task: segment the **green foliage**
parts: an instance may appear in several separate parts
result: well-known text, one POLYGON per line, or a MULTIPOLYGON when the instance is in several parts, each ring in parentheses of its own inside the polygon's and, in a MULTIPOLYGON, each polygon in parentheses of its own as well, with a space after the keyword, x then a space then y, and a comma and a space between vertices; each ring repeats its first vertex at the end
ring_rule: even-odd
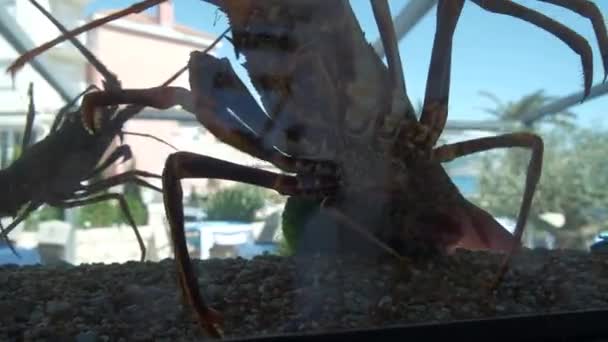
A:
MULTIPOLYGON (((85 228, 90 227, 105 227, 117 224, 129 224, 117 201, 113 200, 108 200, 87 205, 80 208, 77 222, 79 227, 85 228)), ((148 211, 141 197, 140 189, 137 185, 131 184, 126 184, 124 188, 124 195, 130 212, 137 226, 146 225, 148 222, 148 211)))
POLYGON ((101 202, 93 203, 79 208, 77 223, 80 228, 98 227, 104 227, 119 223, 120 208, 116 202, 117 201, 103 201, 101 202))
POLYGON ((309 217, 319 210, 320 201, 297 197, 289 197, 286 202, 282 216, 282 230, 284 238, 284 245, 281 245, 281 252, 288 255, 293 253, 297 247, 297 243, 301 234, 303 225, 305 224, 309 217))
MULTIPOLYGON (((141 194, 141 188, 135 184, 131 183, 126 183, 124 189, 124 194, 130 211, 137 226, 138 225, 146 225, 148 222, 148 211, 146 206, 143 201, 141 194)), ((126 218, 121 213, 120 218, 122 222, 127 223, 126 218)))
POLYGON ((220 190, 209 196, 207 201, 204 206, 209 220, 228 220, 250 222, 255 220, 256 212, 264 207, 266 203, 266 191, 257 187, 245 184, 240 184, 224 189, 220 190))
POLYGON ((60 208, 57 208, 49 206, 43 206, 36 214, 37 217, 39 221, 58 220, 64 220, 65 218, 65 214, 64 209, 60 208))
POLYGON ((46 205, 41 208, 30 215, 25 221, 24 226, 24 230, 29 231, 36 231, 40 222, 51 220, 65 220, 65 214, 63 209, 49 206, 46 205))

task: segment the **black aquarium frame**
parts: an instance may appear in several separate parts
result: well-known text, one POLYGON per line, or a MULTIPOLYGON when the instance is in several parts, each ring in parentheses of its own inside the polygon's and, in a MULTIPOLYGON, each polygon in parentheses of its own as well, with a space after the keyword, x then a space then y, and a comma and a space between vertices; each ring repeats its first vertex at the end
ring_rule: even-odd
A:
POLYGON ((608 342, 608 309, 603 309, 527 315, 505 316, 497 318, 455 321, 444 323, 436 323, 401 325, 373 329, 334 331, 326 333, 271 335, 231 339, 226 339, 230 341, 296 342, 315 341, 401 341, 481 341, 487 342, 502 341, 590 341, 597 342, 604 341, 608 342))

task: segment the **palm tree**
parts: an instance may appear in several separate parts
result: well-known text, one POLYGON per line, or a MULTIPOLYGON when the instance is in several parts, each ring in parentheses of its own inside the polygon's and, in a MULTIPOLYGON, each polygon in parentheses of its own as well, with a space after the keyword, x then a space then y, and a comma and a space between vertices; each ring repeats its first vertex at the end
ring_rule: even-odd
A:
POLYGON ((494 102, 495 107, 491 108, 482 108, 488 113, 494 116, 499 120, 504 121, 520 121, 525 128, 533 128, 533 125, 544 119, 547 123, 551 123, 562 126, 573 126, 571 119, 575 118, 575 114, 569 111, 558 112, 553 115, 546 116, 534 122, 527 122, 523 120, 526 114, 537 111, 548 103, 556 98, 545 95, 544 90, 540 90, 524 96, 520 99, 516 101, 502 102, 496 95, 486 91, 479 91, 480 95, 494 102))

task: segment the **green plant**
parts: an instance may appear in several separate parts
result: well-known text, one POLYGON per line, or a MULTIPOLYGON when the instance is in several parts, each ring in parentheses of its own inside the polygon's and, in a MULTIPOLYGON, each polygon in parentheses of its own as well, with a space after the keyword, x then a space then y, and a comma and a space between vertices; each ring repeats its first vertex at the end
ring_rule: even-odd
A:
MULTIPOLYGON (((148 222, 148 211, 146 206, 143 201, 141 194, 141 188, 135 184, 127 183, 124 187, 124 194, 127 204, 135 222, 138 226, 142 225, 146 225, 148 222)), ((129 224, 122 213, 119 213, 119 221, 125 224, 129 224)))
POLYGON ((313 214, 319 210, 320 201, 298 197, 289 197, 285 204, 282 216, 282 229, 284 240, 284 245, 280 245, 281 249, 281 253, 287 254, 287 255, 291 254, 296 250, 298 242, 300 238, 303 226, 313 214))
POLYGON ((110 226, 119 222, 118 216, 120 209, 115 201, 104 201, 82 206, 78 212, 77 225, 82 228, 97 227, 103 227, 110 226))
POLYGON ((209 196, 205 206, 208 220, 228 220, 250 222, 254 221, 256 212, 266 205, 266 195, 264 190, 250 185, 240 184, 224 189, 220 190, 209 196))
POLYGON ((30 215, 25 221, 24 226, 24 231, 36 231, 40 222, 51 220, 65 220, 65 213, 63 209, 50 206, 46 205, 41 208, 35 212, 30 215))
MULTIPOLYGON (((120 207, 116 201, 109 200, 91 204, 80 208, 77 222, 78 226, 83 228, 92 227, 104 227, 111 226, 115 224, 129 224, 120 207)), ((135 185, 126 184, 123 192, 130 212, 137 226, 146 225, 148 221, 148 213, 147 208, 142 200, 139 187, 135 185)))
POLYGON ((49 206, 44 206, 37 212, 37 217, 39 221, 58 220, 64 220, 65 218, 65 214, 64 209, 60 208, 57 208, 49 206))
POLYGON ((289 245, 284 237, 277 242, 277 254, 281 256, 286 257, 294 255, 295 250, 289 245))

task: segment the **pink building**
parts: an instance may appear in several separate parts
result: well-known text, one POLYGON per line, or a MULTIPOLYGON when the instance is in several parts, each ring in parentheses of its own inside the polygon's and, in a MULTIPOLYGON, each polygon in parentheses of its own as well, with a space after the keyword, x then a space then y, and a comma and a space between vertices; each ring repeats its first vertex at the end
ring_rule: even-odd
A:
MULTIPOLYGON (((173 5, 171 1, 166 1, 157 6, 157 16, 152 16, 145 13, 134 14, 110 23, 90 32, 88 38, 89 47, 103 62, 108 68, 118 76, 125 88, 158 86, 188 62, 189 53, 193 50, 202 50, 209 46, 216 37, 206 33, 200 32, 174 22, 173 15, 173 5)), ((101 86, 100 75, 89 66, 88 78, 93 83, 101 86)), ((187 75, 183 75, 172 85, 188 86, 187 75)), ((93 19, 108 15, 114 11, 103 11, 93 15, 93 19)))
MULTIPOLYGON (((175 23, 173 15, 173 2, 167 1, 158 6, 156 16, 143 13, 131 15, 123 19, 112 22, 90 32, 88 38, 88 46, 99 59, 119 78, 124 88, 139 88, 156 86, 161 84, 187 63, 190 51, 206 49, 216 37, 175 23)), ((221 143, 197 122, 185 122, 171 119, 179 117, 188 118, 191 114, 176 107, 162 112, 148 108, 125 125, 124 131, 152 134, 169 142, 182 151, 190 151, 250 165, 261 163, 221 143)), ((121 172, 131 168, 161 174, 166 157, 174 150, 156 141, 142 137, 125 135, 125 143, 131 146, 135 162, 121 165, 111 172, 121 172)), ((199 191, 211 190, 223 183, 194 180, 184 181, 184 190, 187 191, 194 187, 199 191)), ((101 75, 89 65, 87 72, 88 82, 101 87, 101 75)), ((171 84, 189 88, 187 72, 171 84)), ((93 19, 108 15, 111 11, 93 14, 93 19)), ((153 180, 155 184, 160 185, 159 181, 153 180)))

